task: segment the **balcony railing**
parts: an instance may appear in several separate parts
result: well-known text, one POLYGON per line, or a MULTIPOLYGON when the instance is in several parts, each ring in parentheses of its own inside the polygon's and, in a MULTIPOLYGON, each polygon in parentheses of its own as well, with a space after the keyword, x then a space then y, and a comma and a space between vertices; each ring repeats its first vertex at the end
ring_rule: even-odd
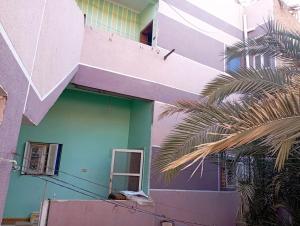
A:
MULTIPOLYGON (((145 1, 145 8, 139 12, 126 6, 124 6, 116 2, 105 0, 96 0, 92 1, 76 0, 79 6, 85 15, 85 25, 95 28, 100 29, 117 34, 121 36, 132 40, 137 41, 144 40, 141 38, 141 34, 147 26, 149 24, 154 20, 156 13, 157 7, 151 0, 147 5, 147 1, 145 1)), ((153 28, 149 31, 152 39, 153 28)))

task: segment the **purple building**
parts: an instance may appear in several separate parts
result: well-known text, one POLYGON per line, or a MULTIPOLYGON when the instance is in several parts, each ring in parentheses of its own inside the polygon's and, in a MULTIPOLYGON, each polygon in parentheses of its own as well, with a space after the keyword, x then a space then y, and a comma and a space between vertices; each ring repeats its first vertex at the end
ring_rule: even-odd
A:
POLYGON ((163 140, 182 116, 174 116, 158 120, 164 107, 182 99, 197 99, 205 84, 217 75, 236 68, 243 64, 256 67, 277 63, 258 56, 226 62, 223 55, 227 47, 247 36, 255 37, 263 33, 260 27, 270 17, 280 20, 284 24, 299 30, 299 25, 294 16, 277 0, 254 1, 248 5, 236 0, 212 1, 182 0, 19 0, 2 0, 0 4, 0 181, 0 221, 4 225, 15 225, 39 218, 40 226, 87 225, 91 226, 102 225, 145 225, 149 226, 168 225, 201 225, 234 226, 238 203, 238 194, 235 190, 230 173, 221 164, 207 160, 202 175, 198 172, 190 179, 192 168, 182 172, 170 183, 166 183, 152 166, 163 140), (141 205, 134 201, 106 201, 110 192, 122 190, 142 191, 151 197, 151 204, 141 205))

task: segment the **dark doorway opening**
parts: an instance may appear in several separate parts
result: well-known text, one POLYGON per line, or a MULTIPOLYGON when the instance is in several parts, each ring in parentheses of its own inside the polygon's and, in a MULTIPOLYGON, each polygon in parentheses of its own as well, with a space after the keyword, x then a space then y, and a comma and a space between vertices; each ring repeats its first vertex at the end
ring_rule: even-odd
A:
POLYGON ((152 46, 153 30, 153 21, 151 21, 140 33, 140 42, 147 45, 152 46))

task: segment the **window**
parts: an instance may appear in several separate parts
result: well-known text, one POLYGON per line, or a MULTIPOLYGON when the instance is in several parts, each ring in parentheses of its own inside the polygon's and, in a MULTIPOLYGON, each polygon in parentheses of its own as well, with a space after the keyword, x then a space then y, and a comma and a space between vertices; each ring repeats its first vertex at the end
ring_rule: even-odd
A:
MULTIPOLYGON (((235 72, 239 70, 241 66, 241 58, 239 57, 235 57, 230 59, 229 58, 225 58, 225 71, 229 73, 231 72, 235 72)), ((225 54, 226 56, 229 51, 230 53, 230 48, 232 47, 225 47, 225 54)))
POLYGON ((234 168, 233 165, 235 157, 233 154, 230 154, 226 152, 227 153, 222 153, 221 159, 222 158, 221 177, 221 185, 222 189, 231 189, 235 188, 236 184, 234 168))
POLYGON ((235 153, 229 152, 224 152, 226 153, 222 153, 221 158, 221 181, 221 189, 225 190, 227 189, 231 190, 235 188, 238 182, 250 182, 251 180, 251 173, 252 175, 251 168, 251 157, 240 157, 237 161, 235 153))
POLYGON ((143 162, 143 150, 138 150, 118 149, 114 149, 112 153, 111 175, 110 176, 110 192, 123 191, 140 191, 141 189, 142 176, 143 162))
POLYGON ((62 148, 62 144, 46 143, 30 142, 26 142, 23 160, 23 164, 21 173, 29 175, 47 175, 49 176, 58 175, 60 161, 62 148))
POLYGON ((270 57, 269 57, 265 55, 256 55, 254 56, 253 57, 253 66, 256 70, 257 69, 265 67, 271 67, 271 61, 270 57))
POLYGON ((153 30, 153 21, 151 21, 140 33, 140 42, 147 45, 152 46, 153 30))
POLYGON ((240 67, 241 65, 240 58, 236 58, 238 57, 234 58, 229 60, 227 60, 226 65, 226 72, 233 72, 237 71, 240 67))

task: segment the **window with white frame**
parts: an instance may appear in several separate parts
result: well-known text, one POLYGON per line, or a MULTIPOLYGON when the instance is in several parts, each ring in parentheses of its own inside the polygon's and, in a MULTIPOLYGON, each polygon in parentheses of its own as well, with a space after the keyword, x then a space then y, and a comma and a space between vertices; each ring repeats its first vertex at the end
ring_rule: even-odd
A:
POLYGON ((143 150, 116 149, 115 148, 112 152, 111 174, 110 177, 110 192, 127 191, 140 191, 142 184, 143 162, 143 150))
POLYGON ((28 142, 26 142, 25 147, 22 169, 21 173, 28 175, 44 175, 49 176, 58 175, 59 168, 62 149, 62 144, 50 143, 28 142))
POLYGON ((267 67, 271 67, 271 58, 269 56, 263 55, 254 55, 253 58, 253 67, 256 69, 267 67))

